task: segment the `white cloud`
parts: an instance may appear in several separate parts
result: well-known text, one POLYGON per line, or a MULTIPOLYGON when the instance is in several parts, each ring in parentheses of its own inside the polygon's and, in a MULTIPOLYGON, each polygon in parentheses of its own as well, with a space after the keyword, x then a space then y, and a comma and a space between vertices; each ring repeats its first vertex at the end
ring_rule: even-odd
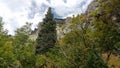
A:
POLYGON ((5 0, 0 0, 0 5, 1 9, 0 12, 0 16, 4 18, 3 19, 5 23, 4 27, 9 30, 9 34, 14 34, 14 30, 19 27, 23 26, 26 23, 24 22, 29 22, 33 23, 32 29, 37 26, 38 23, 43 19, 48 7, 52 7, 54 10, 53 12, 57 15, 63 18, 69 16, 76 15, 80 13, 81 13, 81 9, 85 10, 88 5, 92 0, 9 0, 11 1, 5 0))
POLYGON ((4 27, 4 28, 9 30, 9 34, 14 34, 14 30, 17 28, 23 26, 21 25, 25 25, 24 24, 27 20, 26 16, 27 14, 26 8, 30 5, 29 2, 29 0, 26 1, 28 1, 26 4, 25 0, 12 0, 8 2, 8 0, 0 0, 0 8, 1 6, 0 16, 3 17, 3 21, 5 22, 4 27))

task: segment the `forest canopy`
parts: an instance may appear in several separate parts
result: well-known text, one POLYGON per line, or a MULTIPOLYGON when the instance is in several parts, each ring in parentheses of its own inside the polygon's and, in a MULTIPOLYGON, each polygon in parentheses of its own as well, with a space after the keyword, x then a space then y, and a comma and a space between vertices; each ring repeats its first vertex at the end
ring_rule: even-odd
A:
MULTIPOLYGON (((15 34, 14 36, 10 35, 8 35, 8 31, 3 29, 5 28, 3 27, 4 23, 3 20, 4 19, 0 18, 0 68, 120 68, 120 4, 120 0, 95 0, 92 2, 96 2, 98 5, 95 9, 90 12, 83 13, 76 16, 71 17, 68 22, 66 25, 66 23, 58 24, 55 20, 54 14, 52 10, 53 9, 49 7, 44 19, 43 18, 43 22, 39 24, 38 34, 35 34, 36 40, 31 40, 30 37, 34 37, 35 36, 31 34, 32 30, 31 28, 32 24, 27 22, 25 25, 17 29, 16 28, 15 34), (63 34, 59 34, 59 35, 63 35, 61 39, 57 39, 58 35, 58 32, 63 32, 63 34), (59 27, 59 30, 56 29, 59 27)), ((67 20, 69 19, 64 19, 67 20)))

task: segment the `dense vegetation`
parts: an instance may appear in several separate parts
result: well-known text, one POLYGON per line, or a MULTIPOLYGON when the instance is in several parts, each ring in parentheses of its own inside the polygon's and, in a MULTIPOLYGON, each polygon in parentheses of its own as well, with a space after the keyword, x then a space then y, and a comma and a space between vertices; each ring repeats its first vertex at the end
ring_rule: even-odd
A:
POLYGON ((37 41, 30 41, 29 36, 31 32, 31 25, 33 24, 26 23, 23 27, 19 28, 15 31, 15 35, 14 37, 7 34, 7 30, 3 30, 3 22, 1 17, 0 20, 0 68, 120 68, 120 61, 119 63, 120 57, 119 59, 120 53, 120 4, 119 6, 120 2, 119 0, 99 0, 99 8, 91 12, 86 14, 82 14, 72 18, 70 24, 69 29, 71 29, 71 31, 64 36, 61 40, 56 41, 56 36, 55 25, 53 19, 52 13, 50 7, 43 22, 41 29, 39 32, 37 41), (38 48, 42 48, 36 56, 35 52, 36 54, 36 45, 37 45, 41 46, 38 48), (51 43, 49 45, 45 44, 47 43, 51 43), (44 52, 40 51, 44 49, 44 52), (116 59, 112 59, 115 58, 117 58, 116 59), (117 61, 113 61, 116 60, 117 59, 117 61))
POLYGON ((50 48, 54 47, 54 46, 56 42, 56 38, 57 40, 56 35, 56 24, 54 20, 53 14, 52 13, 51 8, 49 8, 45 18, 43 20, 43 24, 42 22, 40 26, 39 24, 40 29, 39 30, 38 36, 36 42, 36 53, 43 53, 41 52, 45 53, 43 52, 50 48))

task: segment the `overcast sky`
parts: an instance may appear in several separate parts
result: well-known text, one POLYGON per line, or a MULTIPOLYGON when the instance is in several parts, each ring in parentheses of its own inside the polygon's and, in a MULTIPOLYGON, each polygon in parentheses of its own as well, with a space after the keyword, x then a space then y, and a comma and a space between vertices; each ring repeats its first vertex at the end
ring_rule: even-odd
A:
POLYGON ((55 16, 55 17, 60 18, 65 18, 69 16, 76 15, 81 13, 81 10, 85 11, 87 7, 91 2, 93 0, 0 0, 0 16, 4 19, 2 20, 6 23, 4 25, 5 29, 8 29, 9 30, 9 34, 14 34, 14 30, 19 27, 23 26, 26 22, 30 22, 33 23, 32 29, 34 29, 40 21, 43 21, 41 20, 45 17, 44 16, 46 13, 48 7, 51 7, 53 12, 55 16))

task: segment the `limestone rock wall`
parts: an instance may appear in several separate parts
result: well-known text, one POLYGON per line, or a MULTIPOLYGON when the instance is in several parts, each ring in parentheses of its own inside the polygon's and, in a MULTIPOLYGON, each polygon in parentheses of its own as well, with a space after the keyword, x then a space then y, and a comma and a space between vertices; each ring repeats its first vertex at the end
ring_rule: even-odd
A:
MULTIPOLYGON (((55 19, 56 25, 57 36, 57 40, 59 40, 64 37, 65 34, 71 31, 70 30, 69 28, 68 28, 70 24, 70 19, 72 18, 69 17, 65 19, 55 19)), ((36 41, 35 40, 37 39, 38 33, 40 29, 40 23, 38 24, 39 26, 38 25, 39 28, 34 30, 33 32, 32 30, 30 37, 29 36, 30 40, 36 41)))

